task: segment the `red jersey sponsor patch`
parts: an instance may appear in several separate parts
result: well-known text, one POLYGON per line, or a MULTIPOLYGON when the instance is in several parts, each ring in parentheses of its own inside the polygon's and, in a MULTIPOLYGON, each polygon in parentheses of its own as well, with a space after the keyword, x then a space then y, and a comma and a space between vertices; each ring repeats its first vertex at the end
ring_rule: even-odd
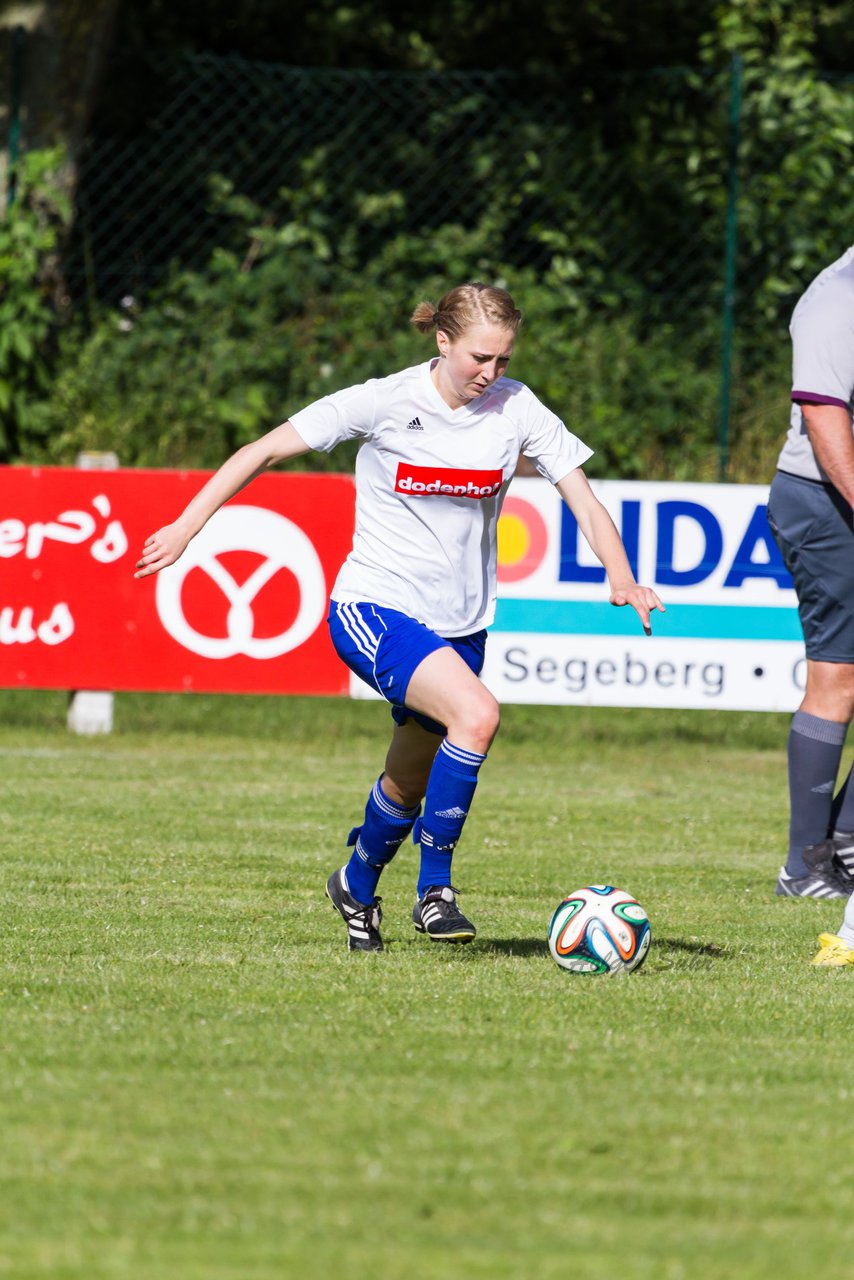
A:
POLYGON ((477 470, 419 466, 398 462, 394 491, 414 496, 442 495, 468 498, 478 500, 494 496, 500 491, 503 481, 502 469, 477 470))

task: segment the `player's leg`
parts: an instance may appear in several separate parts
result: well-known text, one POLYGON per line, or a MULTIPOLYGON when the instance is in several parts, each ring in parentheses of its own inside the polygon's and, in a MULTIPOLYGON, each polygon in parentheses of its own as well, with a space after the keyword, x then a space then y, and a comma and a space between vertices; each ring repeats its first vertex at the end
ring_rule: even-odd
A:
POLYGON ((854 798, 848 795, 850 775, 834 800, 833 790, 847 730, 854 711, 854 664, 808 661, 807 686, 801 706, 793 718, 789 736, 790 849, 781 884, 787 888, 786 875, 790 876, 810 893, 805 896, 843 897, 854 888, 851 863, 854 859, 854 840, 849 836, 827 834, 837 827, 842 830, 839 814, 854 824, 854 798), (810 876, 816 881, 811 887, 810 876))
POLYGON ((830 824, 836 780, 848 726, 854 711, 854 665, 808 660, 807 686, 801 706, 791 720, 787 746, 790 806, 789 845, 786 863, 778 881, 777 893, 787 896, 847 897, 845 885, 837 882, 832 863, 833 850, 827 847, 827 835, 830 824))
POLYGON ((382 914, 376 891, 380 875, 414 824, 433 760, 445 726, 428 722, 428 728, 407 722, 409 713, 399 705, 412 673, 426 654, 449 643, 402 613, 366 603, 332 601, 328 620, 330 636, 339 656, 361 680, 390 701, 398 728, 393 737, 387 761, 393 772, 380 775, 368 796, 362 824, 351 832, 348 843, 354 848, 349 861, 330 876, 325 891, 347 925, 350 950, 381 950, 383 946, 379 930, 382 914))
MULTIPOLYGON (((413 804, 400 802, 398 789, 391 785, 384 772, 377 780, 369 793, 361 825, 352 829, 347 840, 352 852, 347 863, 332 874, 327 882, 326 893, 347 924, 349 950, 383 950, 379 929, 382 917, 381 900, 376 893, 381 874, 411 830, 421 808, 417 798, 413 804)), ((429 768, 428 764, 424 770, 425 778, 429 768)))
MULTIPOLYGON (((382 915, 380 899, 374 892, 382 867, 369 869, 356 857, 355 851, 350 861, 332 873, 326 883, 326 894, 347 925, 348 946, 351 951, 382 951, 383 945, 380 930, 382 915), (356 879, 364 865, 364 882, 352 892, 347 873, 352 863, 351 873, 356 879)), ((382 616, 373 607, 354 603, 338 603, 332 600, 328 617, 330 637, 338 655, 353 673, 378 693, 385 694, 376 672, 376 657, 386 629, 382 616)), ((355 844, 367 823, 369 831, 387 817, 392 819, 392 825, 402 828, 401 839, 410 828, 415 815, 402 812, 406 807, 385 799, 378 779, 368 798, 362 828, 356 828, 350 838, 355 844)))
POLYGON ((427 886, 443 895, 441 913, 449 933, 448 916, 455 915, 457 930, 473 937, 475 928, 459 913, 450 884, 450 860, 476 786, 477 773, 498 725, 498 705, 477 678, 483 663, 485 632, 448 641, 401 613, 365 603, 332 603, 329 616, 330 634, 339 655, 358 676, 393 703, 393 715, 404 732, 394 734, 385 772, 370 793, 364 824, 354 832, 357 848, 352 859, 327 881, 327 893, 348 924, 350 949, 381 950, 379 899, 368 895, 418 813, 418 801, 427 790, 426 804, 431 816, 424 837, 419 830, 422 852, 422 877, 434 876, 427 886))
POLYGON ((830 662, 807 659, 807 679, 805 693, 800 706, 800 712, 822 720, 847 725, 854 715, 854 663, 830 662))
POLYGON ((418 808, 425 795, 431 770, 444 734, 443 728, 437 724, 435 730, 429 730, 413 718, 407 718, 404 723, 396 725, 386 758, 383 779, 384 788, 395 803, 405 807, 418 808))
POLYGON ((839 765, 854 702, 854 612, 854 537, 851 530, 851 509, 835 492, 822 485, 778 472, 772 483, 768 511, 769 521, 795 585, 807 656, 807 684, 802 704, 791 720, 787 746, 790 814, 788 854, 775 888, 780 896, 846 897, 851 888, 831 864, 827 850, 814 852, 827 838, 839 765))
MULTIPOLYGON (((413 919, 418 929, 437 941, 468 942, 475 936, 475 928, 459 910, 451 880, 452 858, 474 798, 480 769, 499 726, 500 714, 497 702, 474 673, 468 653, 464 656, 451 648, 442 648, 424 658, 411 677, 406 694, 406 707, 445 725, 448 730, 437 751, 427 782, 423 812, 415 828, 422 851, 413 919)), ((477 669, 482 661, 482 643, 477 669)))
POLYGON ((820 950, 812 961, 813 965, 828 967, 839 967, 854 966, 854 893, 849 899, 846 905, 843 921, 838 934, 823 933, 819 937, 820 950))
POLYGON ((452 647, 444 647, 430 654, 421 661, 411 677, 406 692, 406 706, 446 726, 448 740, 461 749, 485 756, 498 730, 500 722, 500 706, 461 653, 452 647))
POLYGON ((344 870, 348 890, 357 901, 367 904, 373 901, 382 871, 394 857, 418 817, 434 758, 441 742, 441 734, 429 731, 411 719, 396 725, 386 758, 384 771, 377 780, 368 798, 362 824, 351 831, 347 842, 354 850, 344 870))
MULTIPOLYGON (((850 845, 854 845, 854 764, 852 766, 833 800, 828 831, 829 834, 850 845)), ((854 713, 854 666, 845 664, 844 671, 839 672, 838 677, 844 682, 843 695, 847 701, 849 720, 854 713)))

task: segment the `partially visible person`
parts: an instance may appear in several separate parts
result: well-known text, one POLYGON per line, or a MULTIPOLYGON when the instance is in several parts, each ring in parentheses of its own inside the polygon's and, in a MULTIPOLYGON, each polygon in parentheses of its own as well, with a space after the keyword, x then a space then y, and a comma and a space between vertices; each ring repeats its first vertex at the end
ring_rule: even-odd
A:
POLYGON ((768 519, 794 583, 805 642, 807 666, 805 695, 791 722, 788 740, 788 770, 790 814, 788 855, 777 879, 775 893, 787 897, 844 898, 854 890, 854 787, 850 771, 837 791, 837 780, 847 729, 854 713, 854 440, 851 403, 854 397, 854 245, 815 278, 795 306, 790 327, 793 355, 792 420, 770 489, 768 519))
POLYGON ((854 967, 854 893, 846 905, 842 924, 837 934, 823 933, 819 936, 820 949, 812 961, 813 965, 821 967, 854 967))
POLYGON ((436 942, 466 943, 477 931, 460 909, 452 879, 452 860, 474 797, 480 771, 499 726, 499 704, 478 678, 483 665, 487 628, 494 615, 497 590, 497 526, 503 498, 521 455, 530 457, 572 510, 587 541, 606 569, 612 604, 633 607, 648 634, 651 611, 664 608, 654 591, 635 582, 618 530, 586 480, 582 466, 592 453, 525 385, 505 376, 522 316, 507 291, 474 282, 451 289, 436 306, 422 301, 411 318, 419 332, 434 335, 439 354, 414 367, 334 393, 295 413, 292 419, 234 453, 174 521, 146 539, 135 576, 143 577, 171 565, 220 506, 270 465, 313 449, 329 450, 345 439, 362 440, 356 466, 356 524, 353 547, 334 584, 328 622, 333 643, 344 663, 391 704, 394 729, 382 772, 370 789, 364 815, 347 840, 349 860, 329 876, 325 892, 346 925, 350 951, 380 951, 382 912, 377 890, 381 874, 411 831, 421 851, 412 918, 416 930, 436 942))

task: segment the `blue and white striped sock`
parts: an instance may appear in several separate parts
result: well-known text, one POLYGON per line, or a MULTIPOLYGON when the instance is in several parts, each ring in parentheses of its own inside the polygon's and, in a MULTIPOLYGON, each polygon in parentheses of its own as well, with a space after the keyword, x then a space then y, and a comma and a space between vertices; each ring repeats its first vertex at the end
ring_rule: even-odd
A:
POLYGON ((416 823, 413 838, 421 845, 421 861, 417 889, 419 898, 431 887, 450 886, 452 856, 470 808, 477 784, 479 770, 487 756, 454 746, 446 737, 437 752, 428 780, 423 817, 416 823))
POLYGON ((359 902, 367 905, 373 901, 382 870, 392 859, 411 829, 421 806, 408 809, 394 803, 386 795, 381 786, 382 776, 373 787, 367 802, 363 824, 350 832, 347 843, 355 848, 346 867, 346 881, 351 895, 359 902))

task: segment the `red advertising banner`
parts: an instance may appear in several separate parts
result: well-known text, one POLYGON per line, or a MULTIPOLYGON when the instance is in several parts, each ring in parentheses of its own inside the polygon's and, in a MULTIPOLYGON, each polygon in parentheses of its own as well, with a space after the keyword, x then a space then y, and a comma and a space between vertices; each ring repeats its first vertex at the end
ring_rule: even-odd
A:
POLYGON ((119 469, 111 471, 0 467, 0 687, 221 692, 347 694, 350 675, 333 650, 325 623, 329 592, 352 541, 355 504, 354 479, 343 475, 268 474, 256 479, 213 517, 175 565, 150 578, 135 580, 132 573, 146 536, 176 517, 210 473, 119 469))

